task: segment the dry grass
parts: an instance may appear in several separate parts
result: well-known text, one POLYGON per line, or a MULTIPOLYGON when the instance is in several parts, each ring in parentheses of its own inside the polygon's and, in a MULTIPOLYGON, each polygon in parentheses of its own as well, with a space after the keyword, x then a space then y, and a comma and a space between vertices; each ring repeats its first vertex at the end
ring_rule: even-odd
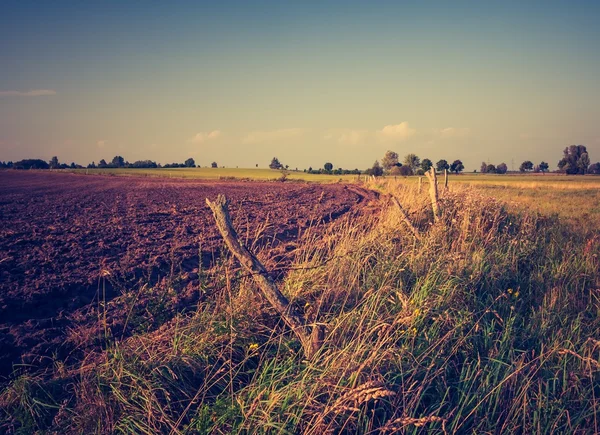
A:
POLYGON ((600 390, 600 275, 599 271, 600 237, 579 232, 555 218, 516 210, 474 188, 456 186, 441 196, 442 218, 434 225, 425 190, 419 194, 416 185, 378 181, 375 187, 397 198, 423 236, 418 239, 402 224, 398 210, 382 196, 380 212, 356 221, 347 220, 320 239, 309 231, 303 234, 292 266, 280 286, 311 321, 327 325, 324 345, 312 361, 302 360, 299 342, 257 295, 252 282, 229 260, 222 261, 206 284, 207 296, 191 315, 181 315, 154 332, 119 341, 112 339, 105 350, 52 374, 27 375, 14 380, 1 395, 5 431, 29 433, 46 430, 62 433, 309 433, 597 433, 600 390))

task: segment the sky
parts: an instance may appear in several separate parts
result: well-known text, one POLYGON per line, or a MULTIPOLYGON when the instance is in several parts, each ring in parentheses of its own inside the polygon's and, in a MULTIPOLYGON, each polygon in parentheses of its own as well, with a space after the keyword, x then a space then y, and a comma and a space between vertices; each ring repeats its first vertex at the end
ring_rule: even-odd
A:
POLYGON ((119 155, 130 161, 149 159, 163 163, 180 162, 191 156, 203 167, 214 161, 226 167, 266 167, 274 155, 292 168, 321 167, 326 161, 343 168, 367 168, 389 149, 403 156, 411 152, 432 161, 461 159, 468 170, 478 169, 482 161, 517 167, 525 160, 549 162, 552 170, 569 144, 586 144, 592 161, 600 160, 600 1, 360 1, 105 1, 101 2, 2 0, 0 4, 0 160, 59 157, 61 162, 86 164, 119 155))

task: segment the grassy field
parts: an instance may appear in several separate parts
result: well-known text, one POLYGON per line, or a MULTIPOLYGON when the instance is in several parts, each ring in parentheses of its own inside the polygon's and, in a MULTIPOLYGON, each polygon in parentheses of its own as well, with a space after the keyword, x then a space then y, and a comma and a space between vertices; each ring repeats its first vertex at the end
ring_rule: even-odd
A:
MULTIPOLYGON (((113 168, 105 169, 89 169, 67 170, 65 171, 83 174, 96 174, 100 175, 104 174, 122 176, 141 176, 183 178, 215 180, 255 180, 259 181, 280 180, 283 171, 267 169, 219 168, 171 168, 149 169, 113 168)), ((310 174, 302 172, 290 171, 286 171, 286 177, 290 180, 299 180, 315 182, 324 182, 353 181, 357 180, 357 175, 342 175, 310 174)))
MULTIPOLYGON (((67 433, 286 433, 438 434, 455 433, 600 433, 600 245, 597 177, 452 176, 450 191, 441 193, 441 218, 435 222, 425 187, 419 192, 416 178, 372 181, 366 186, 397 197, 418 233, 414 235, 400 218, 399 210, 382 198, 375 214, 345 221, 323 237, 316 238, 307 231, 298 242, 294 264, 278 285, 309 323, 325 325, 324 344, 312 360, 304 359, 297 339, 259 295, 254 280, 227 258, 200 277, 199 286, 206 295, 199 304, 158 329, 120 341, 105 333, 106 349, 68 368, 57 364, 53 373, 20 376, 0 394, 0 408, 23 433, 45 430, 67 433)), ((171 278, 168 291, 179 292, 177 277, 171 278)), ((269 265, 269 252, 260 251, 257 256, 269 265)), ((141 291, 165 291, 143 287, 141 291)))

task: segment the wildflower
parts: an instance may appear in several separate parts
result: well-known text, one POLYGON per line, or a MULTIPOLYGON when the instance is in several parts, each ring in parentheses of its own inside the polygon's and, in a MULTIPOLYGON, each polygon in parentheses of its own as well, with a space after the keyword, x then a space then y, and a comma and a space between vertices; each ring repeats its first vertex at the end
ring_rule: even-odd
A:
POLYGON ((419 316, 421 312, 422 311, 418 308, 417 307, 414 311, 414 316, 419 316))
POLYGON ((513 289, 511 288, 510 287, 507 291, 508 294, 512 294, 513 293, 513 289))
POLYGON ((249 350, 252 351, 257 350, 259 346, 257 343, 251 343, 249 346, 249 350))
POLYGON ((519 296, 519 291, 516 291, 513 296, 516 298, 520 297, 519 296))

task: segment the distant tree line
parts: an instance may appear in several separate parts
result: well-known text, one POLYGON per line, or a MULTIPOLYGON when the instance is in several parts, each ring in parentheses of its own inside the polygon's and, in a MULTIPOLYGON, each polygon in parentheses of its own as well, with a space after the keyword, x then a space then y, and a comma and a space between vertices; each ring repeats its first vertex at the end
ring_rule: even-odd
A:
MULTIPOLYGON (((376 160, 372 166, 363 172, 368 175, 380 176, 385 175, 403 176, 422 175, 433 167, 439 172, 446 170, 458 174, 465 170, 461 160, 455 160, 451 163, 444 159, 438 160, 435 164, 428 158, 421 159, 415 154, 407 154, 401 163, 397 152, 388 150, 380 161, 376 160)), ((600 174, 600 162, 591 164, 589 155, 585 145, 572 145, 564 149, 562 158, 558 163, 558 172, 571 175, 600 174)), ((163 165, 151 160, 139 160, 132 163, 117 155, 109 163, 102 159, 97 164, 93 162, 86 166, 90 168, 192 168, 197 167, 194 158, 188 158, 182 163, 168 163, 163 165)), ((54 156, 49 162, 39 159, 24 159, 16 162, 8 161, 0 161, 0 169, 67 169, 84 168, 73 162, 69 164, 59 162, 58 157, 54 156)), ((360 175, 363 171, 356 169, 335 168, 331 162, 326 162, 322 168, 315 169, 311 167, 304 170, 305 173, 318 174, 345 175, 360 175)), ((525 160, 519 167, 520 173, 535 172, 545 173, 549 171, 549 164, 543 161, 536 165, 530 160, 525 160)), ((481 162, 480 173, 504 174, 508 173, 508 166, 503 162, 497 165, 481 162)), ((277 157, 273 157, 269 165, 269 169, 280 170, 288 170, 289 166, 281 163, 277 157)), ((210 166, 218 169, 218 163, 212 162, 210 166)))
MULTIPOLYGON (((396 176, 401 176, 422 175, 434 166, 433 162, 428 158, 421 159, 415 154, 409 154, 405 156, 401 164, 398 153, 388 150, 381 160, 381 164, 377 159, 371 167, 364 172, 368 175, 380 176, 386 174, 396 176)), ((435 170, 441 172, 448 170, 457 174, 464 170, 464 166, 461 160, 454 160, 450 165, 446 160, 442 159, 435 164, 435 170)))
POLYGON ((189 158, 183 163, 169 163, 162 165, 151 160, 139 160, 132 163, 128 162, 121 156, 115 156, 109 164, 102 158, 97 165, 94 161, 87 166, 89 168, 162 168, 174 168, 197 167, 193 158, 189 158))

